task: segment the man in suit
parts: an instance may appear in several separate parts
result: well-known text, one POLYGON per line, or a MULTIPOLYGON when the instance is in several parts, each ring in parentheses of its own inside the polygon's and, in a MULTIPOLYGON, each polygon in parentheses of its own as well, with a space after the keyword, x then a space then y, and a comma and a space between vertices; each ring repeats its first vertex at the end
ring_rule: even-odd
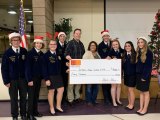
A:
MULTIPOLYGON (((106 59, 108 55, 111 48, 111 44, 109 32, 108 30, 105 30, 101 32, 102 40, 102 41, 98 46, 98 52, 100 56, 102 59, 106 59)), ((106 105, 110 105, 112 100, 111 97, 110 88, 111 90, 111 84, 102 84, 102 89, 104 97, 104 101, 106 105)))
POLYGON ((9 39, 11 46, 8 50, 6 50, 2 58, 2 64, 1 69, 3 81, 5 86, 8 87, 11 101, 11 113, 13 120, 18 120, 18 116, 19 112, 18 107, 18 94, 19 92, 20 104, 20 112, 21 118, 22 120, 26 120, 26 105, 27 87, 27 83, 25 79, 25 65, 27 53, 27 50, 24 48, 20 47, 21 37, 19 33, 12 33, 10 34, 9 35, 9 39))

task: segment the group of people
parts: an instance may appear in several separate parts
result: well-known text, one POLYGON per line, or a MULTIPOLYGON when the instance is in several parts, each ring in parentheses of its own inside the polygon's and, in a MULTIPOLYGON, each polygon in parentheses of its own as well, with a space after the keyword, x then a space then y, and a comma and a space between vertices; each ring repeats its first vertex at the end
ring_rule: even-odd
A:
MULTIPOLYGON (((124 83, 128 88, 128 104, 125 108, 129 110, 134 110, 134 103, 135 99, 134 90, 135 86, 140 92, 140 107, 137 111, 138 115, 143 115, 147 113, 150 98, 149 91, 149 87, 151 75, 153 55, 151 51, 147 45, 147 41, 145 37, 139 37, 137 41, 137 49, 135 50, 132 42, 128 40, 125 44, 124 48, 125 49, 121 48, 118 38, 111 40, 110 35, 108 30, 101 31, 102 41, 99 45, 94 41, 92 41, 89 43, 87 51, 85 53, 85 48, 81 40, 81 29, 76 28, 73 33, 73 39, 66 43, 66 35, 63 31, 58 34, 58 41, 50 40, 48 45, 49 49, 45 54, 41 51, 44 47, 44 42, 42 36, 36 36, 33 42, 33 47, 29 52, 24 48, 20 47, 21 37, 19 33, 11 33, 9 36, 11 46, 4 54, 2 60, 2 64, 1 68, 4 85, 8 87, 11 101, 11 113, 14 120, 18 120, 18 94, 19 92, 20 104, 20 114, 22 120, 36 120, 35 116, 38 117, 44 116, 38 111, 38 103, 39 95, 41 84, 42 79, 44 79, 46 83, 48 90, 48 99, 50 110, 51 115, 55 115, 56 112, 64 112, 60 102, 66 102, 66 100, 71 107, 75 102, 77 103, 81 102, 80 95, 81 85, 68 84, 68 75, 67 73, 68 69, 67 64, 69 60, 74 59, 108 59, 106 60, 115 59, 122 59, 122 66, 124 78, 124 83), (28 100, 28 104, 26 106, 26 100, 28 100), (54 101, 57 101, 55 106, 54 101), (53 98, 56 97, 56 100, 53 98)), ((121 84, 102 84, 102 89, 104 97, 104 101, 106 105, 112 105, 116 107, 123 104, 120 100, 121 88, 121 84)), ((87 84, 85 87, 85 98, 87 105, 93 105, 97 104, 96 100, 99 88, 99 84, 87 84)))

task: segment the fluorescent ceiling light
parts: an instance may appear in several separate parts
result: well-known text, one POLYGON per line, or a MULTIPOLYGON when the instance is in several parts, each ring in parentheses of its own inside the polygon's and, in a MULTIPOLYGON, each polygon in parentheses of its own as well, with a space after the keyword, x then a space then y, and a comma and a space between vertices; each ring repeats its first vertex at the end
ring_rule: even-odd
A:
POLYGON ((22 9, 25 11, 29 11, 31 9, 26 8, 22 9))
POLYGON ((29 10, 28 11, 24 11, 24 12, 28 12, 28 13, 33 11, 29 10))
POLYGON ((29 20, 26 22, 30 23, 33 23, 33 20, 29 20))
POLYGON ((8 11, 8 13, 13 15, 17 14, 16 11, 10 10, 12 11, 8 11))

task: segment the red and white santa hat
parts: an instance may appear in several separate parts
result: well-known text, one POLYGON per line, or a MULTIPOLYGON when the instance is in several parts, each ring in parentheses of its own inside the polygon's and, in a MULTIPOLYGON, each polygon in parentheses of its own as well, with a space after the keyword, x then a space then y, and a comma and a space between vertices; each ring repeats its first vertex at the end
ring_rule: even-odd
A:
POLYGON ((36 36, 35 35, 34 42, 38 42, 43 43, 43 36, 36 36))
POLYGON ((58 37, 59 40, 60 35, 64 35, 66 38, 66 34, 63 32, 59 32, 58 37))
POLYGON ((111 36, 109 34, 109 30, 104 30, 102 31, 101 32, 101 36, 103 37, 105 35, 111 36))
POLYGON ((18 33, 14 32, 10 34, 9 33, 9 37, 8 35, 10 42, 11 40, 11 39, 15 37, 19 37, 21 40, 21 35, 18 33))

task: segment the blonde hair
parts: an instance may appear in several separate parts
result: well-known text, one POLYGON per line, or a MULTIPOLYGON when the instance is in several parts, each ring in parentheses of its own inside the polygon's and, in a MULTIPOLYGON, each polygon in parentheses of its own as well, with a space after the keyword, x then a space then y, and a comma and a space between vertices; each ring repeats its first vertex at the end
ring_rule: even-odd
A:
POLYGON ((119 46, 119 49, 121 49, 121 44, 120 46, 119 38, 114 38, 116 39, 111 40, 111 48, 113 48, 112 45, 114 42, 117 42, 119 46))
POLYGON ((141 52, 140 50, 141 54, 140 58, 143 64, 144 62, 145 64, 147 51, 148 49, 148 45, 146 40, 141 38, 140 39, 138 39, 137 43, 137 45, 136 54, 137 52, 136 57, 136 64, 138 61, 139 52, 140 48, 139 49, 138 44, 139 40, 143 40, 144 44, 144 46, 141 50, 141 52))

